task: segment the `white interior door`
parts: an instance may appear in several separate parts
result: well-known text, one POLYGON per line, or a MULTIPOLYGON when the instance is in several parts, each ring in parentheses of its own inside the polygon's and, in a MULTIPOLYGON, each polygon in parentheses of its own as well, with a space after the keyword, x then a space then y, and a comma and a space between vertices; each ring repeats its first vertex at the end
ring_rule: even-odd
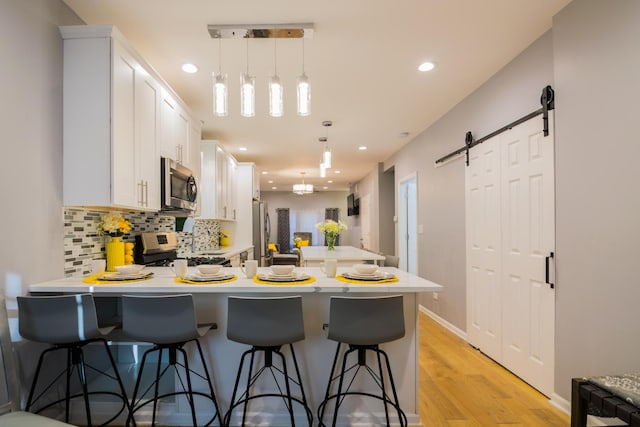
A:
POLYGON ((466 218, 467 272, 467 337, 469 342, 497 361, 501 361, 502 335, 500 268, 501 241, 500 235, 500 137, 495 137, 471 149, 469 167, 466 168, 466 218))
POLYGON ((553 118, 550 117, 550 136, 544 137, 542 131, 542 117, 538 116, 473 148, 470 154, 470 164, 466 172, 467 278, 468 321, 467 326, 468 341, 545 394, 553 394, 555 299, 554 291, 545 281, 545 262, 548 255, 554 251, 555 231, 554 212, 555 208, 553 142, 553 118))
POLYGON ((398 212, 398 240, 399 268, 403 270, 418 275, 417 236, 417 180, 414 174, 407 178, 403 179, 400 183, 398 194, 398 201, 399 205, 398 212))
MULTIPOLYGON (((537 389, 549 396, 553 391, 554 353, 555 291, 545 281, 545 259, 554 249, 555 224, 554 217, 554 160, 553 133, 546 137, 542 133, 542 119, 539 117, 528 121, 502 134, 502 165, 501 169, 502 193, 502 249, 503 323, 503 364, 537 389)), ((554 127, 550 116, 550 129, 554 127)))

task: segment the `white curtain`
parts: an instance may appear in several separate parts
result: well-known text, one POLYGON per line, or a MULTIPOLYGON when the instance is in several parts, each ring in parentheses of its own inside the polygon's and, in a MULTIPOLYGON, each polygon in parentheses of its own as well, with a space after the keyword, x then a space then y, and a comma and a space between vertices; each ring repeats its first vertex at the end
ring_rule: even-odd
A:
POLYGON ((324 244, 323 236, 318 231, 315 226, 318 223, 324 221, 324 210, 291 210, 290 215, 291 245, 293 246, 293 232, 312 232, 312 243, 316 245, 324 244))

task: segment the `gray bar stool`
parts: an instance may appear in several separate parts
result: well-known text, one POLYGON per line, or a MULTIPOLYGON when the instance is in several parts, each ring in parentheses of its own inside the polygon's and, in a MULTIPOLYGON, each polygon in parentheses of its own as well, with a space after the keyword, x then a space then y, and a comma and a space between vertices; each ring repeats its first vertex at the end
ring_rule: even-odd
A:
POLYGON ((122 296, 123 333, 128 337, 135 340, 153 343, 153 347, 143 354, 132 398, 131 420, 137 411, 153 402, 152 426, 156 426, 156 414, 159 401, 167 397, 185 395, 190 407, 193 426, 209 426, 218 418, 220 425, 222 417, 202 349, 198 339, 206 334, 209 330, 218 328, 215 323, 203 325, 197 324, 195 309, 192 294, 164 296, 122 296), (205 423, 197 421, 195 396, 200 396, 212 401, 215 411, 213 417, 205 423), (158 353, 156 374, 152 382, 143 392, 139 393, 147 357, 154 352, 158 353), (161 393, 159 387, 160 380, 168 371, 176 373, 183 390, 161 393), (202 366, 202 374, 190 368, 187 354, 183 347, 189 342, 195 342, 202 366), (192 387, 191 373, 205 380, 209 389, 208 393, 194 391, 192 387), (168 365, 161 370, 162 353, 168 351, 168 365), (182 367, 186 383, 186 389, 178 368, 182 367), (144 400, 147 394, 153 387, 153 397, 144 400), (182 354, 183 364, 178 363, 177 352, 182 354))
POLYGON ((293 343, 305 339, 301 296, 294 297, 258 298, 228 297, 228 308, 227 336, 230 340, 252 346, 249 350, 243 352, 238 369, 229 409, 225 416, 225 425, 229 425, 234 408, 243 404, 242 426, 245 426, 248 403, 254 399, 269 397, 279 397, 283 399, 289 413, 291 425, 295 426, 293 402, 299 403, 304 408, 309 426, 313 424, 313 414, 307 402, 302 380, 294 349, 293 343), (267 371, 276 382, 277 392, 267 393, 251 394, 251 390, 261 375, 267 371), (289 347, 295 370, 296 378, 290 377, 285 357, 280 348, 285 345, 289 347), (250 355, 245 391, 237 397, 238 389, 246 357, 250 355), (264 363, 254 375, 253 371, 255 356, 259 351, 264 354, 264 363), (292 395, 290 382, 296 383, 300 392, 300 398, 292 395), (274 365, 273 354, 278 355, 281 361, 281 368, 274 365), (284 393, 281 384, 277 379, 276 372, 281 377, 285 388, 284 393))
POLYGON ((403 304, 403 296, 395 296, 354 298, 348 297, 331 297, 330 308, 328 338, 338 342, 325 395, 318 408, 319 427, 325 425, 323 421, 325 409, 328 402, 335 399, 333 421, 332 426, 336 425, 340 405, 348 395, 358 395, 370 397, 381 400, 384 404, 386 423, 390 426, 388 405, 393 406, 397 412, 401 427, 407 425, 407 419, 400 407, 393 377, 387 354, 379 348, 379 344, 399 339, 405 335, 403 304), (370 375, 381 390, 381 396, 364 391, 351 391, 351 387, 361 369, 370 375), (374 352, 377 358, 377 373, 366 362, 366 352, 374 352), (340 373, 334 378, 342 343, 349 345, 343 356, 340 373), (385 384, 381 356, 384 360, 388 378, 391 386, 392 398, 388 395, 385 384), (357 362, 347 368, 348 356, 354 352, 357 356, 357 362), (343 392, 343 386, 347 373, 351 373, 347 388, 343 392), (336 392, 331 394, 333 382, 338 379, 338 387, 336 392))
POLYGON ((88 294, 77 295, 25 297, 17 296, 20 335, 31 341, 52 345, 40 355, 25 409, 31 411, 33 405, 51 389, 64 375, 66 379, 65 397, 45 404, 34 412, 38 413, 61 402, 65 402, 65 422, 69 422, 69 405, 71 400, 83 396, 86 415, 86 425, 92 426, 90 403, 90 395, 113 395, 122 400, 123 404, 119 411, 101 425, 111 423, 126 409, 129 414, 131 409, 123 384, 108 344, 104 336, 111 332, 116 326, 102 328, 98 327, 95 305, 92 295, 88 294), (60 350, 66 350, 67 360, 64 370, 60 373, 34 397, 45 355, 60 350), (102 342, 114 373, 110 374, 86 363, 83 348, 92 342, 102 342), (87 376, 87 368, 117 381, 119 392, 108 391, 89 391, 87 376), (77 371, 79 381, 82 388, 82 393, 71 394, 73 371, 77 371))

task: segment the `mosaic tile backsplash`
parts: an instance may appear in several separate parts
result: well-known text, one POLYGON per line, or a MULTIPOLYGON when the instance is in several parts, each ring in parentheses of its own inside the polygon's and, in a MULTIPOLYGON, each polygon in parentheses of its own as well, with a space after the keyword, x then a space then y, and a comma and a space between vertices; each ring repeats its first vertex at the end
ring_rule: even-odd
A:
MULTIPOLYGON (((97 228, 104 211, 76 208, 64 208, 64 243, 65 277, 85 275, 90 274, 90 259, 105 258, 105 247, 106 237, 99 235, 97 228)), ((219 221, 211 220, 195 220, 194 233, 188 232, 178 232, 178 256, 184 256, 192 251, 211 250, 218 249, 220 226, 219 221)), ((175 218, 157 213, 135 212, 120 212, 122 216, 131 222, 132 226, 131 232, 121 238, 126 242, 135 242, 135 235, 145 232, 158 232, 175 231, 175 218)))

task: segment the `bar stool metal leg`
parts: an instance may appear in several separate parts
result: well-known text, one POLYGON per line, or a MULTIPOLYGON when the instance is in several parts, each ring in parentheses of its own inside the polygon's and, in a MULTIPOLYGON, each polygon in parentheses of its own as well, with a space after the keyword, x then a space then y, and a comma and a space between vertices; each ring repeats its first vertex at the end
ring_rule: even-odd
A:
POLYGON ((43 404, 34 412, 39 413, 55 405, 65 402, 65 421, 70 422, 70 400, 83 397, 86 425, 92 426, 95 420, 91 412, 90 395, 109 395, 118 397, 122 402, 122 407, 101 425, 112 423, 126 409, 130 414, 131 408, 121 378, 105 337, 117 326, 99 327, 94 300, 91 294, 71 295, 34 297, 30 296, 17 296, 19 317, 19 332, 25 338, 31 341, 48 344, 52 346, 40 354, 36 370, 27 401, 27 410, 32 411, 37 402, 57 383, 65 383, 64 397, 43 404), (66 351, 66 366, 46 385, 41 386, 42 390, 36 395, 45 358, 57 351, 66 351), (114 375, 90 365, 85 359, 84 347, 97 342, 102 342, 114 375), (107 377, 117 382, 119 391, 103 390, 89 391, 87 369, 107 377), (75 370, 82 392, 72 394, 72 377, 75 370))
POLYGON ((250 401, 261 398, 274 397, 282 399, 288 415, 289 422, 294 427, 296 418, 295 409, 297 404, 302 405, 309 425, 313 425, 313 414, 308 404, 299 367, 294 348, 293 343, 304 339, 301 297, 270 298, 251 298, 229 297, 227 335, 230 340, 252 346, 241 355, 230 404, 224 418, 225 424, 230 424, 235 409, 242 404, 242 425, 246 424, 248 417, 248 408, 250 401), (277 390, 264 392, 255 390, 256 383, 263 374, 271 374, 277 390), (295 373, 290 373, 286 357, 282 350, 285 345, 289 346, 295 373), (237 391, 245 369, 247 373, 246 388, 241 394, 237 391), (256 354, 265 355, 261 366, 254 366, 257 360, 256 354), (292 382, 299 387, 299 396, 292 392, 292 382), (248 359, 249 366, 244 369, 248 359))

